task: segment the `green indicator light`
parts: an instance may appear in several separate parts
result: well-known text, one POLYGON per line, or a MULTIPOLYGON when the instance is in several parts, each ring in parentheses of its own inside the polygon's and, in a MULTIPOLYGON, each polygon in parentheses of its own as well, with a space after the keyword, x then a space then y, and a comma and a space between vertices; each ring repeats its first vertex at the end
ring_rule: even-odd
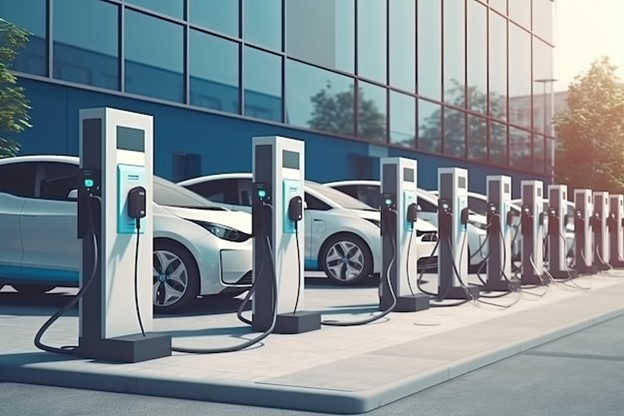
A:
POLYGON ((94 181, 91 179, 85 179, 84 182, 85 187, 92 187, 94 185, 94 181))
POLYGON ((261 199, 262 198, 266 197, 266 191, 264 190, 258 190, 258 195, 261 199))
POLYGON ((386 199, 385 201, 386 205, 391 205, 392 202, 391 199, 386 199))

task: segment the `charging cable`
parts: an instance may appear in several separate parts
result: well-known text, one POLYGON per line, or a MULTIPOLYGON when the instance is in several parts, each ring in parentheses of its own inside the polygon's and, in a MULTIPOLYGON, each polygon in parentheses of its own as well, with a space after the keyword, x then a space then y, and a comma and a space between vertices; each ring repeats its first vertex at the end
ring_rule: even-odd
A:
POLYGON ((140 218, 135 218, 136 226, 136 240, 135 253, 134 276, 134 295, 136 314, 142 336, 144 337, 146 336, 142 320, 138 295, 138 260, 139 252, 140 228, 140 218))
POLYGON ((301 273, 301 256, 299 242, 298 225, 298 221, 294 221, 295 239, 296 244, 297 260, 297 272, 298 276, 297 285, 297 290, 295 304, 293 310, 292 315, 295 315, 297 310, 300 297, 301 285, 302 278, 301 273))

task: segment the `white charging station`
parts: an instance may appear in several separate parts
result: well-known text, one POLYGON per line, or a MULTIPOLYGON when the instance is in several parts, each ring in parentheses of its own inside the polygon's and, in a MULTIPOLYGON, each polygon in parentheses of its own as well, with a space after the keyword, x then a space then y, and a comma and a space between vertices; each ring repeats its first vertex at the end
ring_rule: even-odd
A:
POLYGON ((78 186, 78 232, 82 242, 82 258, 79 275, 81 288, 93 279, 80 304, 80 334, 78 355, 91 358, 127 362, 134 362, 171 355, 171 336, 150 334, 153 328, 152 271, 153 242, 152 201, 153 153, 153 120, 151 116, 109 108, 81 109, 79 130, 80 182, 78 186), (132 202, 128 199, 131 190, 139 190, 142 218, 130 216, 132 202), (94 249, 92 233, 96 233, 97 253, 94 249))
POLYGON ((487 211, 488 222, 487 232, 488 238, 487 275, 486 285, 481 286, 481 290, 492 291, 510 291, 511 265, 511 229, 512 221, 510 208, 511 200, 511 177, 502 175, 490 175, 486 177, 487 185, 488 213, 487 211))
POLYGON ((400 312, 410 312, 429 309, 429 296, 423 293, 416 292, 417 262, 419 257, 415 224, 417 220, 417 161, 404 158, 382 158, 380 162, 381 194, 382 271, 380 278, 380 310, 385 310, 391 307, 396 297, 396 304, 392 310, 400 312), (413 286, 410 279, 414 280, 413 286))
POLYGON ((610 255, 610 265, 615 268, 624 268, 624 195, 620 194, 611 194, 609 198, 610 211, 608 224, 610 255))
POLYGON ((567 249, 565 235, 568 218, 567 211, 567 197, 568 191, 566 185, 560 185, 552 184, 548 186, 548 244, 548 270, 550 275, 556 279, 568 279, 576 276, 576 271, 568 268, 566 263, 567 249))
POLYGON ((607 222, 609 215, 609 192, 594 192, 594 221, 593 225, 594 239, 594 262, 598 269, 599 270, 606 270, 610 268, 609 263, 609 236, 607 230, 607 222))
POLYGON ((475 286, 467 286, 466 281, 468 273, 467 266, 469 262, 467 237, 468 209, 468 174, 467 169, 452 167, 450 168, 438 168, 438 232, 439 236, 438 261, 438 299, 473 299, 479 297, 479 288, 475 286))
POLYGON ((575 213, 574 223, 575 237, 575 269, 580 274, 593 274, 597 271, 594 265, 592 231, 592 220, 594 213, 594 209, 592 197, 592 191, 589 189, 577 189, 574 191, 575 213))
POLYGON ((253 282, 258 286, 253 296, 252 328, 257 331, 265 331, 270 328, 275 318, 274 333, 298 333, 320 329, 320 312, 304 312, 304 228, 303 211, 305 202, 303 185, 304 181, 304 141, 276 136, 253 137, 253 155, 252 159, 253 181, 253 200, 252 207, 254 240, 253 245, 253 282), (277 285, 277 299, 273 299, 273 284, 275 278, 277 285), (296 210, 300 220, 294 220, 290 218, 296 210))
POLYGON ((521 285, 540 285, 544 284, 543 231, 543 208, 544 204, 543 191, 543 182, 534 180, 521 180, 521 196, 522 206, 520 226, 521 226, 522 243, 521 250, 521 285))

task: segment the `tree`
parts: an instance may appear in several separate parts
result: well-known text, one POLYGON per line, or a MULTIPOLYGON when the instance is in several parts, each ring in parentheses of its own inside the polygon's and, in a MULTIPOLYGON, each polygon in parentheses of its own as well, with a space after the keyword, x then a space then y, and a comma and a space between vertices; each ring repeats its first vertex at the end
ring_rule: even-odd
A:
MULTIPOLYGON (((344 135, 354 135, 354 89, 352 85, 348 91, 332 93, 330 82, 310 99, 314 107, 308 124, 312 129, 344 135)), ((386 119, 384 114, 379 111, 375 102, 365 98, 363 90, 358 88, 358 131, 357 136, 374 140, 385 140, 385 129, 386 119)))
POLYGON ((31 107, 24 94, 24 88, 16 86, 17 78, 10 70, 11 65, 17 56, 18 51, 28 42, 28 33, 12 24, 0 18, 0 159, 16 155, 21 147, 19 143, 4 135, 12 133, 18 133, 31 126, 28 111, 31 107))
POLYGON ((615 73, 617 67, 612 65, 608 57, 602 57, 592 63, 589 70, 576 76, 574 80, 569 86, 567 98, 567 109, 556 114, 554 118, 555 131, 558 142, 555 161, 556 182, 565 184, 574 189, 586 188, 617 193, 624 193, 624 88, 615 73))

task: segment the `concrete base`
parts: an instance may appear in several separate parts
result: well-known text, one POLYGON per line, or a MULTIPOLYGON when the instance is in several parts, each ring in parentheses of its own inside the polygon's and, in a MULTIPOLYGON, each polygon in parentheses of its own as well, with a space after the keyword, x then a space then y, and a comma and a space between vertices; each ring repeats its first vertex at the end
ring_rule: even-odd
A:
POLYGON ((624 269, 624 261, 614 261, 610 262, 610 264, 613 269, 624 269))
POLYGON ((147 333, 145 337, 141 334, 136 334, 107 339, 89 340, 82 338, 79 339, 79 346, 76 352, 78 356, 85 358, 107 361, 129 363, 135 363, 170 356, 171 354, 171 336, 160 334, 147 333))
POLYGON ((508 292, 512 291, 511 286, 519 286, 521 282, 510 282, 504 279, 492 280, 491 279, 486 281, 486 284, 479 287, 481 291, 497 291, 508 292))
POLYGON ((317 312, 298 311, 294 313, 278 314, 273 332, 277 334, 296 334, 321 329, 321 314, 317 312))
POLYGON ((438 299, 442 299, 465 300, 474 299, 479 297, 480 287, 478 286, 469 286, 465 287, 458 286, 460 287, 453 287, 449 288, 443 296, 439 296, 438 299))
MULTIPOLYGON (((397 297, 397 302, 392 312, 415 312, 423 310, 429 309, 430 305, 430 300, 429 295, 424 294, 420 293, 415 293, 417 294, 411 295, 401 296, 397 297)), ((380 304, 379 310, 386 310, 390 305, 384 307, 380 304)))
POLYGON ((569 279, 578 277, 578 273, 576 270, 572 269, 571 270, 565 271, 551 271, 549 270, 550 275, 555 279, 569 279))
POLYGON ((525 274, 521 275, 521 285, 535 285, 544 286, 548 284, 547 279, 544 275, 540 276, 536 274, 525 274))
POLYGON ((584 265, 579 265, 575 270, 577 271, 578 275, 590 275, 597 274, 599 270, 597 266, 595 265, 588 266, 584 265))

